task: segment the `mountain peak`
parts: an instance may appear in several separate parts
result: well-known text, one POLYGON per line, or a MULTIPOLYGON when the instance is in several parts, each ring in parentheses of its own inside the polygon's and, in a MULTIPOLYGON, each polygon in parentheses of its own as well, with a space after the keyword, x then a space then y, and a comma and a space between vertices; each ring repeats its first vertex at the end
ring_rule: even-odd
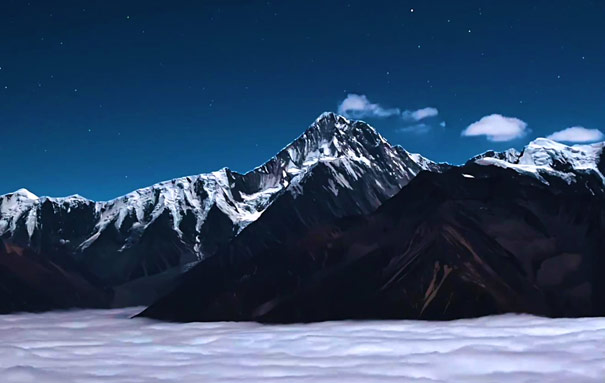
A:
POLYGON ((320 123, 324 121, 334 121, 338 119, 339 117, 344 118, 344 117, 333 112, 325 111, 318 116, 314 122, 315 124, 320 123))
POLYGON ((532 141, 520 152, 514 149, 501 152, 489 151, 474 158, 473 161, 481 165, 491 165, 513 169, 523 174, 532 174, 543 181, 547 181, 541 176, 545 174, 561 178, 570 183, 574 181, 576 173, 593 172, 602 176, 600 165, 605 142, 583 145, 574 145, 570 146, 545 138, 537 138, 532 141))
POLYGON ((28 190, 24 188, 21 188, 16 191, 9 194, 12 195, 19 196, 27 199, 36 200, 39 198, 38 196, 28 190))
POLYGON ((592 169, 596 169, 605 144, 604 142, 588 145, 576 145, 570 146, 545 138, 537 138, 529 143, 524 149, 517 163, 523 165, 532 165, 542 167, 551 167, 556 170, 563 171, 569 170, 592 169))
POLYGON ((527 146, 531 146, 550 147, 555 147, 559 148, 563 147, 567 147, 567 145, 558 142, 544 137, 538 137, 530 142, 527 146))
POLYGON ((329 138, 334 135, 336 131, 347 131, 352 122, 343 116, 336 114, 332 112, 324 112, 311 124, 307 130, 307 132, 312 131, 319 131, 324 138, 329 138))

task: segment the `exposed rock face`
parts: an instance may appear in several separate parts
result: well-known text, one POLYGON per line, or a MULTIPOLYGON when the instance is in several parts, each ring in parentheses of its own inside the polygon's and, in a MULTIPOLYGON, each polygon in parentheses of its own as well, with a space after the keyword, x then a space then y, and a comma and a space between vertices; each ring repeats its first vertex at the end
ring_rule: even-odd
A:
MULTIPOLYGON (((299 225, 307 227, 348 215, 369 213, 397 192, 422 170, 438 171, 444 167, 389 143, 367 124, 348 120, 330 112, 320 116, 303 134, 263 165, 243 175, 225 168, 212 173, 180 178, 160 183, 106 202, 96 202, 77 196, 62 198, 38 197, 24 189, 0 197, 0 237, 6 245, 16 247, 60 267, 73 267, 74 272, 90 284, 108 293, 113 306, 148 304, 170 288, 175 277, 201 260, 209 258, 241 233, 243 229, 263 215, 269 207, 275 206, 266 221, 293 231, 299 225)), ((14 310, 28 310, 27 306, 14 305, 14 310)), ((79 304, 88 306, 84 298, 79 304)), ((49 309, 55 307, 52 302, 48 302, 49 309)))
POLYGON ((374 213, 301 229, 301 225, 285 225, 271 216, 273 206, 214 257, 203 261, 186 274, 177 288, 141 314, 148 317, 177 321, 251 320, 267 322, 301 322, 344 319, 451 319, 509 312, 522 312, 551 316, 582 316, 605 315, 605 221, 603 171, 603 144, 570 147, 539 138, 520 152, 488 153, 476 157, 465 165, 440 173, 423 172, 374 213))
POLYGON ((18 311, 43 311, 53 309, 63 309, 77 307, 108 307, 112 294, 93 285, 90 280, 95 278, 87 274, 75 264, 63 261, 59 263, 44 254, 38 254, 30 250, 4 243, 0 239, 0 314, 18 311))

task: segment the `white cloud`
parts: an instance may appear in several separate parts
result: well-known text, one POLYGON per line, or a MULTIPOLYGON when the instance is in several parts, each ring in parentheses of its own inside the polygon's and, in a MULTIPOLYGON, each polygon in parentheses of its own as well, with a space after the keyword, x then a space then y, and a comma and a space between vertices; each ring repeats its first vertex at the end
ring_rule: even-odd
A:
POLYGON ((437 116, 439 111, 433 107, 427 107, 416 110, 402 110, 399 108, 386 108, 376 103, 371 102, 366 95, 360 94, 348 94, 346 98, 342 101, 338 107, 338 113, 350 118, 361 118, 368 117, 383 118, 397 116, 406 121, 410 121, 417 122, 424 119, 437 116))
POLYGON ((372 103, 368 100, 367 96, 358 94, 348 94, 346 98, 341 103, 338 108, 338 113, 348 117, 356 118, 373 117, 388 117, 401 114, 401 113, 399 108, 384 108, 378 104, 372 103))
POLYGON ((139 311, 133 308, 114 310, 86 310, 33 314, 0 315, 0 379, 2 383, 27 382, 62 383, 68 382, 91 383, 151 382, 156 383, 232 382, 236 383, 253 382, 292 383, 315 382, 329 383, 412 382, 420 383, 477 382, 518 383, 523 382, 557 383, 566 382, 601 383, 605 374, 605 354, 602 350, 605 337, 605 318, 550 319, 523 315, 507 315, 443 322, 411 321, 343 321, 286 325, 226 322, 180 324, 128 318, 139 311))
POLYGON ((486 136, 488 140, 497 142, 508 141, 525 136, 529 131, 525 122, 519 119, 511 117, 506 117, 499 114, 493 114, 484 117, 470 125, 462 131, 461 136, 486 136))
POLYGON ((438 110, 433 107, 426 107, 414 111, 406 110, 401 113, 402 117, 407 120, 419 121, 430 117, 434 117, 438 115, 438 110))
POLYGON ((589 129, 579 126, 575 126, 558 131, 550 134, 547 138, 552 140, 566 142, 593 142, 602 140, 605 136, 600 130, 596 129, 589 129))

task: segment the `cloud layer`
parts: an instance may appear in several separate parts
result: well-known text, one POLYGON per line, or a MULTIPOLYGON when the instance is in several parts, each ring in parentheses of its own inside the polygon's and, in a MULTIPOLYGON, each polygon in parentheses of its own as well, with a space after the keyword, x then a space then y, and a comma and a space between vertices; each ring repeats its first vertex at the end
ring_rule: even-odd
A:
POLYGON ((600 130, 596 129, 589 129, 579 126, 564 129, 560 131, 555 132, 548 136, 547 138, 552 140, 564 142, 574 142, 578 143, 589 142, 593 142, 602 140, 605 136, 600 130))
POLYGON ((438 110, 433 107, 427 107, 416 110, 403 110, 399 108, 386 108, 376 103, 371 102, 366 95, 360 94, 348 94, 346 98, 342 101, 338 107, 338 113, 351 118, 364 118, 368 117, 379 118, 383 118, 396 116, 406 121, 417 122, 424 119, 438 116, 438 110))
POLYGON ((571 382, 600 383, 605 375, 605 318, 567 319, 551 319, 520 315, 511 315, 445 322, 399 321, 361 321, 269 326, 253 323, 198 323, 186 324, 164 323, 141 319, 128 319, 137 309, 91 310, 37 314, 0 315, 0 375, 2 383, 28 382, 61 383, 70 382, 93 383, 246 382, 298 383, 309 382, 336 383, 412 382, 417 383, 473 382, 524 383, 534 382, 549 383, 571 382))
POLYGON ((508 141, 525 136, 529 131, 525 122, 519 119, 511 117, 506 117, 499 114, 491 114, 480 119, 479 121, 475 122, 462 131, 461 135, 469 137, 474 136, 485 136, 488 140, 496 142, 508 141))

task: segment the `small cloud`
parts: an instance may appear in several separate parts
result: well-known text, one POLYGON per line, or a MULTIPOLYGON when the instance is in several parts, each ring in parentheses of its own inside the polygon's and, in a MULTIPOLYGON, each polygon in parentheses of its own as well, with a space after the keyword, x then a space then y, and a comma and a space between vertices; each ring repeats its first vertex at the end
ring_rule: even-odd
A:
POLYGON ((399 108, 386 108, 376 103, 372 103, 364 94, 347 94, 347 97, 342 101, 338 107, 338 113, 347 117, 358 118, 368 117, 383 118, 397 116, 406 121, 411 121, 416 122, 428 118, 438 116, 438 110, 433 107, 427 107, 416 110, 403 110, 399 108))
MULTIPOLYGON (((338 113, 350 118, 362 118, 369 117, 378 118, 397 117, 406 125, 413 124, 398 129, 399 132, 409 132, 417 134, 427 133, 431 130, 432 126, 425 123, 418 123, 422 120, 438 116, 438 110, 433 107, 427 107, 415 110, 403 110, 399 108, 386 108, 376 103, 371 102, 366 95, 351 93, 338 105, 338 113)), ((445 126, 443 122, 440 126, 445 126)))
POLYGON ((486 136, 487 140, 497 142, 508 141, 525 136, 529 131, 525 122, 519 119, 511 117, 506 117, 499 114, 494 114, 482 117, 479 121, 475 122, 462 131, 461 135, 466 137, 475 136, 486 136))
POLYGON ((605 136, 600 130, 596 129, 589 129, 579 126, 575 126, 558 131, 551 134, 546 138, 553 140, 564 142, 575 142, 579 143, 584 142, 593 142, 602 140, 605 136))
POLYGON ((379 117, 383 118, 401 114, 400 108, 384 108, 378 104, 371 103, 365 95, 355 94, 348 94, 346 98, 341 102, 338 108, 338 113, 348 117, 356 118, 373 117, 379 117))
POLYGON ((434 117, 438 115, 438 110, 433 107, 426 107, 414 111, 406 110, 401 113, 402 118, 408 120, 419 121, 430 117, 434 117))
POLYGON ((439 124, 441 127, 446 127, 446 123, 447 122, 443 121, 439 124))
POLYGON ((401 128, 400 127, 397 131, 402 133, 406 133, 423 134, 427 133, 431 130, 432 126, 425 123, 420 123, 418 124, 417 124, 401 128))

